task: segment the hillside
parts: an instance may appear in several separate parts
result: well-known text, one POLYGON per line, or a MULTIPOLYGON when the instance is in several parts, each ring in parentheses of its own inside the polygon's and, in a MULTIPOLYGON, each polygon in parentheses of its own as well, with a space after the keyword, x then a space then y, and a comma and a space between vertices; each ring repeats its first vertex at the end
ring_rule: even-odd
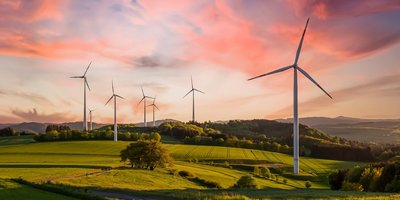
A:
MULTIPOLYGON (((400 119, 365 119, 345 117, 340 116, 335 118, 319 117, 314 117, 300 118, 300 123, 304 124, 322 131, 330 135, 339 137, 351 140, 365 142, 383 143, 396 144, 400 144, 400 119)), ((290 119, 279 119, 276 121, 291 123, 293 119, 289 118, 290 119)))

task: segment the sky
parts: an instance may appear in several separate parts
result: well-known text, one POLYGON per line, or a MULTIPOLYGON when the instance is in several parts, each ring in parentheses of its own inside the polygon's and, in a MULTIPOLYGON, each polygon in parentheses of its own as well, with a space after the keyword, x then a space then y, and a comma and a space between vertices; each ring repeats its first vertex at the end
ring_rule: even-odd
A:
MULTIPOLYGON (((400 68, 399 64, 400 48, 400 0, 356 0, 346 1, 324 0, 192 0, 122 0, 118 1, 98 0, 0 0, 0 123, 37 122, 50 122, 57 123, 83 120, 83 80, 68 77, 82 75, 88 64, 92 61, 87 77, 91 90, 87 95, 88 107, 94 110, 93 121, 111 124, 113 117, 113 105, 104 105, 112 94, 110 82, 114 81, 116 93, 126 98, 117 102, 117 118, 120 123, 134 123, 143 121, 143 105, 138 103, 141 98, 141 85, 147 95, 157 97, 156 103, 160 109, 156 114, 157 119, 175 119, 185 121, 191 120, 192 101, 191 96, 182 98, 191 88, 189 77, 193 76, 194 86, 206 94, 196 93, 196 117, 197 121, 240 119, 266 119, 287 118, 292 116, 293 94, 293 71, 287 71, 251 81, 247 79, 293 63, 299 41, 308 16, 310 20, 298 65, 308 72, 334 99, 328 97, 304 76, 299 75, 299 117, 320 116, 332 117, 343 116, 366 118, 400 118, 400 68)), ((149 106, 147 118, 151 120, 153 114, 149 106)))

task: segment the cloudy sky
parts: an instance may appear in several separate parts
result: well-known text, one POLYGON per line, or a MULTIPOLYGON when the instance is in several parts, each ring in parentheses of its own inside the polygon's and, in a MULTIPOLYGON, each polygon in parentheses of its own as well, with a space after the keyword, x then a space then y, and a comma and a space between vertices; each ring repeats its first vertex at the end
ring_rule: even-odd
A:
POLYGON ((68 77, 82 74, 89 62, 94 61, 87 75, 92 90, 88 94, 88 107, 94 109, 94 120, 98 122, 112 122, 113 110, 111 105, 103 106, 111 94, 111 81, 114 80, 116 92, 127 99, 118 101, 118 121, 128 123, 141 121, 143 117, 143 107, 137 104, 141 97, 140 84, 149 96, 157 95, 157 102, 160 109, 156 118, 171 118, 186 121, 191 118, 191 98, 182 98, 190 89, 190 76, 193 76, 195 87, 207 94, 196 94, 197 121, 214 120, 292 117, 292 73, 289 71, 248 82, 247 78, 292 64, 299 40, 307 18, 311 18, 305 39, 299 65, 315 78, 335 99, 330 99, 303 76, 299 76, 299 116, 347 116, 369 118, 400 118, 400 25, 400 0, 361 0, 345 1, 323 0, 285 0, 275 1, 253 0, 165 0, 123 0, 119 1, 97 0, 59 0, 0 0, 0 123, 29 121, 46 122, 82 121, 83 97, 83 84, 81 80, 68 77))

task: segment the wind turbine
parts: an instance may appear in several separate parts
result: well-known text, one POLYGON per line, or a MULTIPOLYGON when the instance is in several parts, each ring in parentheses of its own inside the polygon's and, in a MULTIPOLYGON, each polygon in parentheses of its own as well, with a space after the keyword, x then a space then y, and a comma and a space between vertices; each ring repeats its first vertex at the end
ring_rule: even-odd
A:
POLYGON ((154 99, 153 97, 147 96, 145 94, 142 85, 141 88, 143 97, 142 98, 138 104, 140 104, 143 100, 144 104, 144 127, 147 127, 146 116, 146 100, 147 98, 154 99))
POLYGON ((122 99, 126 99, 125 98, 117 94, 115 94, 113 83, 113 80, 112 83, 112 93, 113 93, 112 95, 105 105, 107 105, 113 98, 114 100, 114 142, 117 142, 117 129, 116 112, 116 103, 117 97, 122 99))
POLYGON ((92 62, 92 60, 87 67, 86 70, 82 76, 73 76, 69 78, 80 78, 84 80, 84 106, 83 123, 83 130, 86 131, 87 131, 87 126, 86 109, 86 85, 90 92, 90 89, 89 84, 88 84, 86 75, 89 68, 92 62))
POLYGON ((192 96, 193 100, 192 105, 192 121, 195 122, 195 98, 194 96, 196 91, 201 93, 205 94, 205 93, 199 90, 194 88, 192 76, 191 77, 191 85, 192 89, 182 98, 185 98, 188 94, 192 92, 192 96))
POLYGON ((92 121, 92 112, 96 109, 91 110, 89 107, 88 111, 89 109, 89 113, 90 125, 89 130, 93 130, 93 127, 92 124, 93 126, 92 121))
POLYGON ((152 106, 153 108, 153 127, 157 126, 156 125, 155 118, 155 109, 156 107, 158 111, 159 109, 156 105, 155 103, 156 97, 154 97, 153 102, 153 103, 147 106, 152 106))
POLYGON ((294 157, 294 174, 298 174, 299 172, 299 130, 298 107, 298 90, 297 71, 299 71, 313 83, 318 87, 327 95, 332 99, 332 96, 321 87, 307 72, 298 66, 298 61, 307 27, 308 26, 309 18, 308 18, 297 50, 295 59, 293 64, 261 75, 249 79, 247 80, 252 80, 258 78, 269 75, 285 71, 289 69, 293 69, 294 73, 294 79, 293 86, 294 90, 293 107, 293 137, 294 153, 293 151, 294 157))

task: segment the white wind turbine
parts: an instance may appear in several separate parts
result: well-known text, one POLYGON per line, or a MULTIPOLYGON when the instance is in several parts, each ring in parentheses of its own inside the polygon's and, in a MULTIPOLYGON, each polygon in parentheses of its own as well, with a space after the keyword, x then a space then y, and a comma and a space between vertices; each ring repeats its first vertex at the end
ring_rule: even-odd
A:
POLYGON ((159 109, 155 103, 156 97, 154 97, 153 102, 153 103, 147 106, 152 106, 153 108, 153 127, 157 126, 156 125, 155 118, 155 109, 156 107, 158 111, 159 109))
POLYGON ((192 89, 182 98, 184 98, 190 93, 192 92, 192 99, 193 97, 192 101, 193 99, 192 106, 192 122, 195 122, 195 99, 194 95, 196 91, 201 93, 205 94, 205 93, 199 90, 194 88, 192 76, 191 77, 191 85, 192 89))
POLYGON ((153 97, 147 96, 145 94, 142 85, 141 88, 143 97, 142 98, 138 104, 140 104, 143 100, 144 104, 144 127, 147 127, 146 114, 146 100, 147 98, 154 99, 153 97))
POLYGON ((299 172, 299 130, 298 107, 298 90, 297 71, 299 71, 312 82, 318 87, 327 95, 332 99, 332 96, 327 93, 307 72, 298 66, 298 61, 300 54, 304 38, 309 20, 309 18, 308 18, 297 50, 295 59, 293 64, 292 65, 281 68, 268 73, 263 74, 249 79, 247 80, 252 80, 258 78, 269 75, 285 71, 289 69, 293 69, 294 73, 294 84, 293 113, 294 117, 293 118, 293 139, 294 153, 293 151, 294 157, 294 174, 298 174, 299 172))
POLYGON ((117 129, 116 112, 116 105, 117 99, 116 99, 117 97, 122 99, 126 99, 125 98, 117 94, 116 95, 114 91, 113 80, 112 83, 112 90, 113 94, 112 95, 105 105, 107 105, 109 101, 110 102, 113 98, 114 100, 114 142, 117 142, 117 129))
POLYGON ((89 109, 89 117, 90 123, 89 130, 93 130, 92 117, 92 112, 96 109, 91 110, 89 107, 88 111, 89 109))
POLYGON ((88 65, 86 70, 82 76, 73 76, 69 78, 80 78, 84 80, 84 106, 83 123, 83 130, 86 131, 87 131, 87 126, 86 109, 86 87, 90 90, 89 83, 88 85, 86 74, 92 62, 91 61, 89 65, 88 65))

